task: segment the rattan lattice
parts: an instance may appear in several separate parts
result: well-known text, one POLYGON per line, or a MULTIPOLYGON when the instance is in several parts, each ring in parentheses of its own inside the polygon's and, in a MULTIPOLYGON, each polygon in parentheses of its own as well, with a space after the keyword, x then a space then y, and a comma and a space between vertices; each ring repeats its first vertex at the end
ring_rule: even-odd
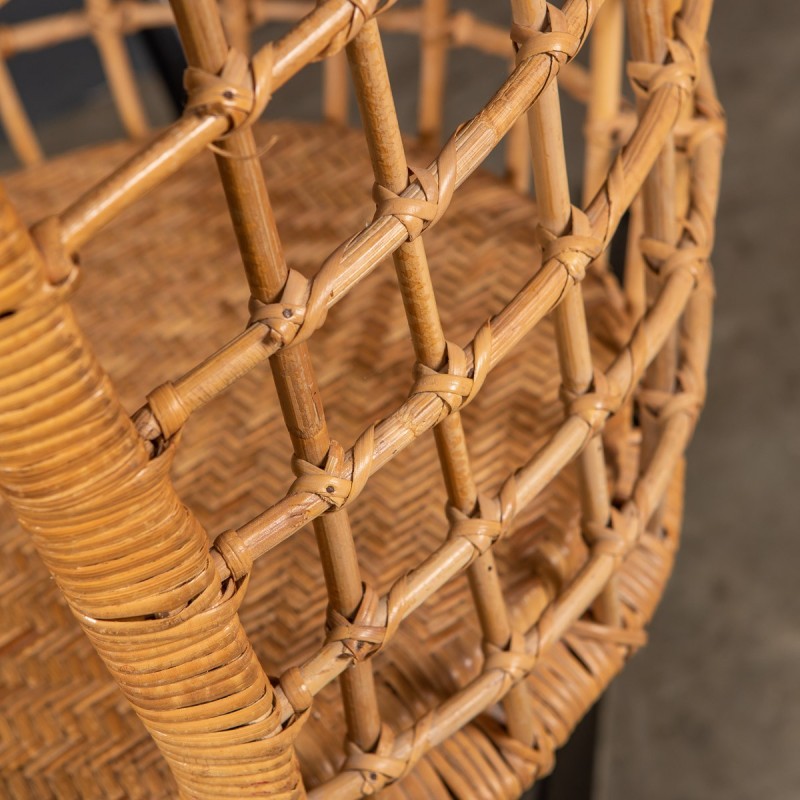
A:
POLYGON ((85 10, 7 28, 0 39, 3 56, 89 34, 97 43, 124 126, 140 143, 112 145, 46 163, 3 62, 0 66, 0 107, 10 140, 29 169, 7 179, 8 192, 31 229, 4 197, 0 234, 0 486, 21 529, 8 524, 0 594, 5 619, 0 718, 0 783, 10 797, 156 797, 286 797, 515 797, 552 767, 554 751, 637 646, 669 573, 680 526, 682 457, 703 402, 713 294, 710 265, 724 126, 705 51, 710 0, 620 2, 513 0, 511 34, 436 0, 415 7, 375 0, 328 0, 318 3, 171 1, 188 60, 186 113, 174 124, 141 144, 147 126, 124 45, 125 34, 173 19, 166 6, 91 0, 85 10), (478 114, 458 128, 427 167, 419 166, 441 136, 447 50, 463 45, 513 59, 510 76, 478 114), (381 29, 421 34, 420 144, 405 154, 382 48, 381 29), (274 94, 310 61, 325 59, 324 124, 255 124, 274 94), (560 85, 588 104, 582 208, 570 200, 559 102, 560 85), (250 28, 267 19, 296 20, 287 34, 246 57, 250 28), (630 218, 622 284, 610 272, 609 245, 624 214, 630 218), (475 170, 507 134, 507 181, 475 170), (346 129, 348 64, 367 138, 346 129), (88 639, 81 638, 28 544, 32 542, 88 639), (620 71, 627 28, 634 101, 623 98, 620 71), (588 70, 571 61, 594 28, 588 70), (532 166, 536 203, 522 195, 532 166), (130 704, 122 707, 101 660, 130 704), (235 281, 236 261, 243 263, 247 282, 235 281), (150 383, 146 405, 129 414, 150 383))

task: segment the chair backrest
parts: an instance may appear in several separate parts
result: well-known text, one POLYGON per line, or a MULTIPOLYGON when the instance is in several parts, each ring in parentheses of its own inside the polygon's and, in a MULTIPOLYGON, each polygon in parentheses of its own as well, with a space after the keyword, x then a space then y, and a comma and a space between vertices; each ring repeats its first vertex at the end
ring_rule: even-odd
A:
MULTIPOLYGON (((421 755, 510 691, 536 660, 592 602, 608 625, 621 624, 613 577, 621 558, 644 529, 656 528, 667 483, 686 446, 703 399, 711 303, 710 254, 724 130, 704 47, 711 0, 632 0, 626 5, 635 107, 622 102, 620 84, 624 31, 621 0, 566 0, 561 9, 538 0, 513 0, 511 35, 436 0, 412 8, 390 0, 325 0, 316 5, 270 1, 171 0, 189 66, 187 112, 94 189, 27 232, 5 198, 0 219, 0 484, 88 635, 161 749, 186 797, 303 795, 293 744, 317 691, 341 675, 352 750, 342 772, 314 796, 351 797, 374 792, 403 775, 421 755), (77 271, 76 252, 112 218, 213 142, 251 293, 249 327, 191 371, 151 391, 145 406, 130 420, 79 330, 67 301, 77 271), (479 677, 395 738, 383 724, 372 680, 373 661, 406 617, 448 581, 478 563, 491 565, 492 546, 546 482, 579 454, 588 563, 531 630, 513 634, 497 573, 487 569, 473 591, 489 655, 479 677), (326 59, 325 114, 345 120, 344 64, 351 72, 375 173, 375 218, 331 253, 311 281, 285 264, 251 125, 285 83, 316 59, 326 59), (440 220, 452 195, 521 118, 530 130, 530 155, 539 212, 542 267, 467 344, 446 341, 425 257, 424 232, 440 220), (168 472, 180 431, 193 411, 269 358, 293 443, 296 480, 287 495, 245 526, 220 533, 209 550, 206 533, 172 488, 168 472), (387 418, 369 422, 349 449, 329 438, 307 344, 333 304, 393 253, 418 364, 409 398, 387 418), (496 496, 480 495, 470 468, 459 411, 476 396, 491 369, 552 309, 556 315, 565 407, 564 421, 544 448, 506 479, 496 496), (450 498, 450 530, 440 547, 380 598, 363 582, 346 512, 372 474, 429 429, 435 432, 450 498), (317 653, 273 682, 264 674, 237 616, 253 562, 314 519, 331 603, 326 640, 317 653), (388 29, 422 34, 420 133, 430 144, 441 134, 446 54, 450 46, 475 46, 515 59, 509 77, 476 116, 457 129, 429 165, 409 172, 382 50, 379 18, 388 29), (587 269, 606 270, 610 240, 626 210, 633 209, 625 288, 632 321, 630 339, 605 373, 593 368, 580 284, 587 269), (634 394, 645 454, 640 476, 626 498, 609 498, 601 432, 610 414, 633 417, 634 394), (559 83, 588 103, 585 196, 580 208, 569 199, 559 104, 559 83), (297 21, 284 36, 245 56, 250 25, 280 15, 297 21), (569 64, 595 26, 590 72, 569 64)), ((169 22, 166 6, 90 0, 83 11, 5 32, 3 52, 42 46, 60 37, 92 35, 98 45, 122 119, 132 136, 146 129, 123 42, 126 32, 169 22)), ((9 134, 23 160, 36 161, 39 152, 4 68, 0 65, 0 103, 9 134)), ((510 174, 523 187, 528 147, 509 147, 510 174)))

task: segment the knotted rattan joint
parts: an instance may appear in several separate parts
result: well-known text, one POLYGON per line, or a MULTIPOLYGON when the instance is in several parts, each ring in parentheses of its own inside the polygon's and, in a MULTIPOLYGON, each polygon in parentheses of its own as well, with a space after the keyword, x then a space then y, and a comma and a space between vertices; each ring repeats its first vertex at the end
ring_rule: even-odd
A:
MULTIPOLYGON (((212 72, 192 65, 184 72, 184 83, 188 96, 185 113, 226 117, 230 123, 228 132, 250 126, 261 116, 271 99, 274 86, 275 51, 271 42, 260 49, 249 59, 234 47, 230 48, 224 63, 218 72, 212 72)), ((352 6, 352 13, 348 24, 341 29, 317 55, 317 59, 329 57, 342 49, 361 29, 367 20, 382 13, 394 4, 395 0, 347 0, 352 6)))
POLYGON ((408 614, 408 598, 407 575, 403 575, 393 584, 385 598, 381 598, 368 583, 362 583, 362 597, 356 610, 349 619, 329 605, 326 616, 325 640, 327 644, 338 642, 342 644, 342 652, 339 658, 348 660, 351 666, 370 659, 383 650, 393 638, 402 621, 408 614))
POLYGON ((395 736, 389 725, 383 724, 377 743, 370 752, 366 752, 349 740, 346 745, 347 757, 342 767, 343 771, 359 772, 362 780, 361 791, 362 796, 372 796, 389 784, 401 779, 408 774, 428 749, 427 735, 433 721, 432 714, 426 714, 413 726, 413 736, 410 750, 406 758, 400 758, 392 754, 395 742, 395 736))
POLYGON ((547 55, 562 65, 575 55, 581 43, 580 37, 570 33, 566 16, 560 9, 547 2, 545 19, 541 29, 516 23, 512 25, 510 34, 516 53, 516 61, 518 65, 538 55, 547 55))
POLYGON ((340 276, 343 258, 348 248, 357 236, 356 234, 336 248, 325 260, 313 279, 309 279, 295 269, 289 269, 287 279, 280 296, 272 302, 265 302, 252 296, 249 302, 250 315, 248 325, 263 324, 269 331, 268 335, 278 347, 288 347, 302 343, 324 324, 336 281, 340 276))
POLYGON ((103 35, 107 34, 124 35, 131 27, 131 16, 130 9, 126 7, 126 3, 111 3, 98 7, 91 3, 86 3, 86 21, 91 32, 95 35, 103 35))
MULTIPOLYGON (((639 243, 640 249, 647 265, 658 277, 662 282, 666 281, 674 272, 683 271, 691 276, 695 288, 698 286, 708 263, 710 255, 708 248, 692 244, 687 244, 679 247, 660 240, 648 237, 642 237, 639 243)), ((691 223, 684 221, 685 239, 692 243, 698 240, 695 232, 691 230, 691 223)))
POLYGON ((341 642, 354 663, 362 662, 382 648, 386 636, 387 626, 379 618, 378 595, 369 584, 362 583, 363 593, 358 607, 350 619, 332 607, 327 607, 325 643, 341 642))
POLYGON ((483 671, 498 670, 502 671, 510 683, 516 683, 523 679, 534 667, 538 659, 538 652, 531 651, 527 648, 524 634, 518 631, 513 631, 511 637, 504 647, 500 647, 487 641, 482 644, 485 658, 483 671))
POLYGON ((339 510, 356 499, 363 489, 370 475, 374 453, 374 436, 375 426, 371 425, 358 438, 353 448, 353 465, 348 475, 345 471, 344 448, 337 442, 332 440, 323 466, 317 466, 295 455, 292 458, 292 469, 296 477, 287 494, 308 493, 316 495, 328 505, 328 510, 339 510))
MULTIPOLYGON (((283 348, 294 341, 307 319, 307 306, 311 288, 311 282, 296 270, 290 269, 281 295, 275 302, 267 303, 251 296, 248 307, 250 315, 248 325, 259 323, 269 328, 269 337, 283 348)), ((308 327, 315 328, 321 324, 321 320, 313 320, 308 327)))
MULTIPOLYGON (((642 413, 657 421, 660 426, 665 426, 674 415, 681 413, 686 414, 694 426, 703 406, 705 391, 703 387, 696 390, 679 390, 675 392, 671 392, 642 388, 638 390, 636 396, 642 413)), ((682 371, 678 377, 679 384, 692 381, 687 377, 687 371, 682 371)))
POLYGON ((466 353, 460 346, 450 341, 446 342, 446 363, 439 372, 419 362, 414 366, 415 380, 409 393, 410 397, 419 394, 434 394, 442 403, 441 412, 438 422, 470 403, 481 389, 491 367, 492 341, 491 325, 488 320, 478 331, 473 342, 473 366, 468 370, 466 353))
POLYGON ((592 382, 588 390, 582 393, 569 390, 566 386, 562 385, 560 391, 561 397, 567 415, 579 417, 588 425, 591 437, 601 431, 608 417, 621 406, 622 396, 617 387, 612 384, 602 370, 595 370, 592 382))
POLYGON ((445 145, 436 160, 436 176, 430 168, 409 166, 409 176, 414 176, 422 191, 424 199, 404 196, 403 192, 397 193, 377 183, 373 186, 373 198, 376 204, 374 220, 387 216, 393 216, 404 225, 408 233, 408 241, 413 241, 425 230, 438 222, 446 211, 451 201, 457 182, 456 138, 459 128, 445 145))
POLYGON ((385 12, 395 4, 398 0, 347 0, 352 6, 352 14, 348 25, 342 29, 318 55, 315 61, 327 58, 341 51, 359 32, 367 21, 385 12))
POLYGON ((184 84, 188 97, 185 112, 204 116, 210 115, 227 117, 229 124, 228 132, 251 125, 259 118, 269 103, 272 93, 274 55, 272 45, 268 44, 257 52, 250 60, 233 46, 229 49, 225 62, 217 74, 195 66, 188 67, 184 74, 184 84))
POLYGON ((573 205, 568 230, 565 234, 558 235, 540 224, 537 229, 537 237, 542 249, 542 258, 543 264, 553 258, 562 265, 571 279, 577 284, 585 278, 587 264, 597 258, 604 249, 603 241, 592 235, 592 228, 588 218, 583 210, 573 205))
POLYGON ((624 515, 615 507, 611 507, 610 516, 605 524, 584 521, 582 525, 583 537, 593 556, 601 555, 613 558, 615 571, 635 543, 638 532, 638 526, 632 522, 633 518, 629 515, 624 515))
POLYGON ((647 100, 663 86, 677 85, 687 97, 693 92, 704 45, 704 41, 678 15, 674 21, 675 36, 667 41, 667 55, 663 64, 636 61, 628 62, 627 71, 634 92, 641 100, 647 100))
POLYGON ((446 506, 446 513, 449 524, 448 539, 464 538, 475 548, 475 558, 489 551, 494 545, 508 530, 511 522, 516 514, 516 488, 515 477, 513 473, 504 483, 498 495, 494 496, 479 494, 475 509, 470 516, 451 504, 446 506))

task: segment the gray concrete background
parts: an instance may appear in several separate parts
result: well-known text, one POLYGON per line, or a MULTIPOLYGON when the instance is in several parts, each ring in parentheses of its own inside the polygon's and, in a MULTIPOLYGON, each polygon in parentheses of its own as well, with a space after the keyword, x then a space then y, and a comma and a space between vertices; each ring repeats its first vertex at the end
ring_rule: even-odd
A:
MULTIPOLYGON (((800 564, 800 376, 800 273, 794 257, 800 225, 798 182, 800 151, 800 5, 789 0, 718 3, 711 31, 712 53, 719 91, 729 116, 729 139, 714 261, 718 288, 718 303, 707 407, 690 451, 684 544, 673 577, 651 630, 651 641, 615 683, 604 701, 596 789, 597 800, 796 800, 800 795, 800 602, 797 577, 800 564)), ((54 55, 19 58, 11 63, 49 153, 121 133, 100 80, 99 66, 89 46, 73 45, 54 55), (64 74, 57 85, 40 77, 64 74)), ((493 60, 464 53, 453 58, 447 119, 450 129, 478 109, 503 77, 503 67, 493 60)), ((404 122, 413 120, 417 49, 409 39, 393 39, 387 46, 404 122)), ((277 98, 270 112, 316 117, 319 71, 309 71, 277 98)), ((171 112, 144 52, 133 46, 155 121, 165 121, 171 112)), ((61 5, 55 0, 13 0, 0 15, 32 14, 61 5)), ((576 108, 565 108, 569 147, 577 156, 581 122, 576 108)), ((474 0, 465 4, 505 19, 505 4, 474 0)), ((0 144, 0 168, 9 169, 13 161, 6 146, 0 144)))

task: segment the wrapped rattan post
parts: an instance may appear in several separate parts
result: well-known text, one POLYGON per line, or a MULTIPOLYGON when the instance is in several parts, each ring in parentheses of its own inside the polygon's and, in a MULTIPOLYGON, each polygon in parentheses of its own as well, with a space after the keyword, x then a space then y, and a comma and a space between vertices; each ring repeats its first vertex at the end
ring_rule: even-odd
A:
POLYGON ((296 731, 282 733, 271 687, 256 659, 236 614, 247 582, 221 581, 209 556, 206 533, 173 491, 169 477, 173 447, 153 460, 116 398, 112 385, 90 352, 66 301, 77 277, 73 272, 56 288, 46 282, 44 261, 5 197, 0 202, 0 391, 5 403, 0 415, 0 487, 55 577, 72 610, 130 702, 160 746, 186 798, 219 798, 219 786, 238 787, 239 796, 247 798, 255 780, 296 788, 283 796, 301 796, 291 741, 296 731), (208 673, 216 669, 220 680, 209 684, 208 673))

